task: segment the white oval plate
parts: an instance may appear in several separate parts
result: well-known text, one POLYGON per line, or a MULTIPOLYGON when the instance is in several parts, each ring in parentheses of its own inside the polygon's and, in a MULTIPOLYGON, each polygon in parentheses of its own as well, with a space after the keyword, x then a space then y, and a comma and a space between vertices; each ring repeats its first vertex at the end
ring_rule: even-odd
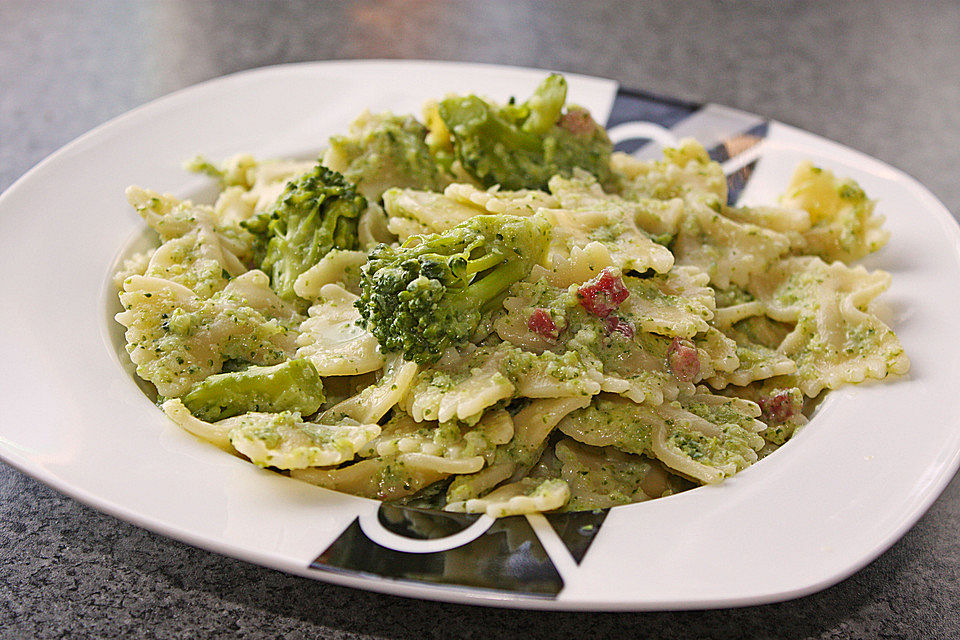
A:
POLYGON ((783 600, 820 590, 848 576, 881 553, 913 525, 952 477, 958 466, 960 349, 950 332, 960 316, 960 233, 949 213, 927 190, 899 171, 847 148, 781 124, 713 105, 700 107, 620 90, 613 81, 569 75, 571 101, 587 106, 632 152, 638 137, 654 140, 637 151, 647 156, 682 135, 695 135, 723 162, 742 203, 770 201, 784 188, 794 165, 804 157, 859 181, 887 218, 893 240, 865 265, 893 272, 893 285, 883 297, 887 315, 913 361, 911 376, 897 381, 849 387, 830 394, 810 424, 787 446, 725 483, 592 515, 515 517, 493 524, 486 518, 437 517, 320 489, 255 467, 192 437, 169 422, 135 384, 111 314, 117 309, 109 279, 117 256, 144 228, 122 196, 126 185, 138 184, 186 197, 203 193, 204 180, 183 173, 180 162, 199 152, 215 159, 246 150, 260 156, 314 155, 362 109, 418 113, 423 100, 453 92, 476 92, 499 99, 527 95, 544 75, 544 71, 448 63, 364 61, 302 64, 251 71, 204 83, 150 103, 89 132, 39 164, 0 197, 0 353, 6 366, 0 372, 0 456, 15 467, 72 497, 124 520, 197 546, 295 574, 386 593, 459 602, 528 608, 641 610, 722 607, 783 600))

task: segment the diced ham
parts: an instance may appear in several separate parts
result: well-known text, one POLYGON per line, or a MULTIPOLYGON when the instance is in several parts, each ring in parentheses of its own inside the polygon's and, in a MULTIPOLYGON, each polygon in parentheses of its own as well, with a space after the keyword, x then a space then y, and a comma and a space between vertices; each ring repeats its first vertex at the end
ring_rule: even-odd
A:
POLYGON ((540 308, 536 308, 527 322, 527 326, 531 331, 548 340, 556 340, 559 336, 559 330, 549 313, 544 309, 540 308))
POLYGON ((578 290, 579 301, 586 311, 601 318, 605 318, 618 308, 623 301, 630 295, 621 277, 608 268, 603 270, 597 277, 583 284, 578 290))
POLYGON ((608 333, 618 332, 628 338, 633 338, 635 334, 635 327, 627 320, 615 315, 610 315, 605 318, 605 325, 608 333))
POLYGON ((758 401, 764 421, 774 424, 782 424, 792 417, 800 413, 802 406, 802 399, 798 399, 789 389, 778 389, 770 395, 761 397, 758 401))
POLYGON ((590 136, 597 129, 597 125, 587 110, 575 107, 571 107, 567 112, 562 115, 559 121, 559 126, 577 136, 586 137, 590 136))
POLYGON ((689 340, 682 340, 678 337, 675 337, 667 351, 667 363, 671 371, 676 378, 683 382, 693 382, 698 378, 700 371, 700 363, 698 351, 689 340))

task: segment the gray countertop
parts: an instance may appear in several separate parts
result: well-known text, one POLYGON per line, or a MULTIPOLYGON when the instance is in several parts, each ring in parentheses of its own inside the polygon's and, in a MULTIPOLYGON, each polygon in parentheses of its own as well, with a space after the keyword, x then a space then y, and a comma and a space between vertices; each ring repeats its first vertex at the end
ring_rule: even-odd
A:
MULTIPOLYGON (((351 58, 414 58, 503 63, 606 76, 627 86, 695 101, 726 104, 799 126, 880 158, 921 180, 958 216, 960 209, 960 7, 956 2, 649 2, 367 2, 332 4, 261 2, 6 2, 0 3, 0 189, 4 189, 35 163, 81 133, 137 105, 181 87, 238 70, 285 62, 351 58)), ((960 638, 960 483, 956 478, 917 525, 877 560, 837 586, 792 602, 733 610, 643 614, 565 614, 497 610, 408 600, 347 589, 287 575, 186 546, 93 511, 0 463, 0 638, 229 637, 260 638, 635 637, 676 638, 960 638)))

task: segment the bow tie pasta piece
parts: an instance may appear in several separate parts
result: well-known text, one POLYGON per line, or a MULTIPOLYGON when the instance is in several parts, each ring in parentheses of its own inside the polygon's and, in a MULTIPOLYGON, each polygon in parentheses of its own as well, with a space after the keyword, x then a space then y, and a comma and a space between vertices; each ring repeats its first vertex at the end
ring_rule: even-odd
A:
POLYGON ((799 381, 795 375, 782 375, 743 386, 731 386, 726 388, 723 393, 728 396, 737 397, 756 403, 762 410, 760 418, 768 427, 759 433, 768 443, 767 449, 772 450, 786 442, 797 430, 808 422, 805 412, 804 394, 797 385, 799 381))
POLYGON ((333 136, 322 160, 326 166, 341 173, 350 181, 357 184, 362 194, 371 201, 378 201, 383 193, 391 187, 411 188, 439 191, 449 182, 449 177, 442 173, 435 158, 426 144, 427 128, 411 116, 396 116, 390 113, 374 114, 365 112, 351 123, 348 136, 333 136))
POLYGON ((359 325, 360 316, 354 304, 358 297, 336 284, 327 284, 321 288, 319 301, 308 309, 309 318, 301 324, 296 358, 309 358, 322 376, 356 375, 380 369, 385 363, 376 339, 359 325))
POLYGON ((756 434, 767 426, 754 418, 760 415, 760 408, 752 402, 712 395, 702 390, 690 396, 681 396, 679 400, 655 406, 637 404, 625 398, 607 395, 598 396, 590 406, 565 418, 557 427, 566 435, 578 441, 594 446, 613 446, 628 453, 645 454, 658 459, 675 471, 705 483, 716 483, 758 460, 757 452, 764 446, 763 438, 756 434))
POLYGON ((384 209, 388 217, 387 229, 399 237, 401 244, 412 236, 444 232, 476 215, 484 213, 482 209, 462 203, 444 194, 426 191, 392 188, 383 193, 384 209))
POLYGON ((715 305, 713 290, 708 287, 709 276, 695 267, 677 267, 665 274, 657 274, 649 278, 624 277, 623 281, 630 294, 617 311, 623 316, 633 319, 636 326, 643 331, 671 337, 692 338, 695 334, 708 331, 707 321, 713 318, 715 305))
POLYGON ((220 371, 226 359, 260 365, 278 364, 293 354, 296 331, 277 318, 266 315, 246 304, 243 298, 227 290, 220 291, 209 298, 201 298, 188 288, 171 281, 147 276, 132 276, 126 280, 120 298, 125 310, 115 317, 126 329, 127 350, 137 367, 137 374, 155 385, 161 396, 174 397, 182 395, 194 384, 220 371))
POLYGON ((909 360, 896 336, 871 310, 872 300, 889 286, 890 275, 882 271, 869 272, 862 267, 851 268, 838 261, 828 265, 818 258, 805 256, 785 259, 761 277, 756 277, 750 287, 752 292, 767 305, 767 314, 777 321, 795 323, 795 327, 780 343, 778 351, 797 362, 798 385, 806 395, 813 397, 825 388, 835 389, 845 383, 859 383, 868 377, 881 379, 890 374, 904 374, 909 368, 909 360))
MULTIPOLYGON (((526 281, 534 283, 543 282, 555 287, 565 289, 571 285, 582 283, 594 277, 605 269, 614 266, 613 259, 608 248, 599 242, 592 241, 581 246, 575 245, 570 247, 564 242, 554 241, 548 253, 547 266, 535 265, 526 281)), ((554 239, 564 234, 555 232, 554 239)))
POLYGON ((594 395, 600 391, 602 375, 598 370, 586 364, 574 350, 560 354, 548 351, 537 354, 502 344, 495 347, 481 347, 465 357, 441 361, 440 365, 421 369, 416 383, 399 404, 417 420, 438 420, 442 422, 455 419, 471 422, 488 407, 515 396, 534 398, 556 398, 594 395))
POLYGON ((240 300, 246 305, 269 317, 280 319, 292 326, 298 325, 303 319, 294 306, 283 300, 269 287, 269 277, 260 270, 251 270, 229 281, 224 288, 221 294, 221 298, 240 300))
POLYGON ((418 369, 416 363, 403 360, 399 355, 395 355, 387 363, 383 376, 375 382, 366 386, 354 395, 343 400, 325 412, 321 421, 328 419, 338 420, 342 417, 347 417, 362 423, 378 423, 408 392, 415 380, 418 369))
MULTIPOLYGON (((718 374, 728 373, 736 370, 740 365, 735 342, 717 329, 711 326, 705 332, 696 334, 691 340, 696 351, 699 364, 699 373, 694 377, 696 382, 706 379, 718 374)), ((668 362, 672 361, 672 356, 668 348, 668 362)), ((676 374, 676 370, 673 366, 671 370, 676 374)), ((675 347, 676 343, 671 343, 671 347, 675 347)))
POLYGON ((560 205, 553 196, 545 192, 533 190, 503 191, 496 187, 484 190, 466 183, 455 183, 446 187, 442 193, 404 189, 390 189, 383 194, 384 208, 388 216, 388 228, 403 242, 412 235, 444 232, 476 215, 501 214, 520 216, 531 216, 544 207, 556 208, 560 205))
POLYGON ((737 222, 720 213, 721 206, 713 208, 700 203, 688 206, 678 234, 671 246, 678 264, 697 266, 710 275, 711 283, 720 288, 728 288, 731 284, 745 286, 752 275, 761 273, 772 265, 790 249, 790 241, 785 235, 751 224, 737 222))
POLYGON ((570 496, 570 490, 566 482, 560 479, 543 479, 525 478, 519 481, 502 486, 482 497, 458 502, 450 502, 443 508, 447 511, 465 513, 484 513, 495 518, 557 510, 567 502, 570 496))
POLYGON ((338 284, 352 293, 359 293, 360 268, 367 262, 367 254, 362 251, 356 251, 333 249, 328 253, 316 264, 298 276, 294 283, 294 291, 300 298, 315 301, 322 297, 322 288, 329 284, 338 284))
POLYGON ((165 414, 177 425, 188 432, 227 451, 234 451, 229 435, 230 431, 237 422, 230 418, 213 423, 199 419, 192 415, 188 409, 179 398, 173 398, 162 402, 161 407, 165 414))
MULTIPOLYGON (((401 454, 396 456, 366 459, 343 467, 330 469, 312 468, 292 470, 290 474, 293 478, 326 488, 363 497, 382 500, 393 500, 410 496, 432 484, 449 477, 453 473, 470 473, 463 468, 464 461, 452 461, 445 465, 442 459, 421 454, 401 454), (453 471, 439 470, 440 466, 451 466, 453 471)), ((474 459, 467 459, 466 464, 474 464, 474 459)))
POLYGON ((587 364, 578 352, 570 351, 559 354, 548 350, 538 354, 518 349, 507 348, 502 367, 503 372, 515 383, 517 395, 530 398, 551 398, 595 395, 602 389, 603 374, 594 367, 587 364))
POLYGON ((206 297, 223 288, 230 277, 240 275, 247 270, 244 262, 252 256, 252 238, 241 229, 215 226, 210 208, 198 205, 137 187, 127 189, 127 200, 160 236, 162 244, 151 256, 143 274, 167 279, 185 286, 206 297))
POLYGON ((662 242, 661 238, 668 238, 676 233, 683 214, 683 199, 658 200, 651 198, 638 198, 629 200, 618 195, 604 192, 594 177, 587 173, 577 170, 571 179, 556 175, 550 180, 549 187, 558 204, 552 207, 574 211, 605 211, 627 223, 631 223, 662 242))
POLYGON ((645 402, 657 404, 674 399, 681 393, 692 393, 694 384, 719 372, 728 372, 737 369, 736 343, 711 326, 688 341, 645 332, 626 335, 617 331, 603 332, 595 327, 584 327, 567 343, 567 347, 576 350, 588 366, 603 372, 602 390, 623 395, 638 403, 645 402))
POLYGON ((532 189, 508 190, 503 190, 496 186, 488 189, 481 189, 470 184, 462 183, 454 183, 445 188, 443 195, 459 203, 473 207, 481 213, 527 216, 533 215, 542 208, 559 208, 560 204, 555 196, 545 191, 532 189))
POLYGON ((656 411, 657 418, 651 418, 654 425, 652 450, 656 457, 669 467, 680 473, 705 483, 714 483, 731 476, 757 461, 759 452, 766 443, 758 433, 766 427, 762 422, 753 419, 747 427, 730 422, 720 423, 728 417, 719 411, 712 411, 709 406, 679 406, 675 403, 661 405, 656 411))
POLYGON ((234 448, 259 466, 283 469, 298 469, 333 466, 353 459, 359 450, 380 433, 380 428, 377 424, 368 425, 354 424, 349 420, 336 425, 317 424, 303 421, 297 412, 284 411, 280 413, 248 413, 231 419, 237 422, 229 431, 229 438, 234 448))
POLYGON ((779 199, 782 205, 803 210, 809 214, 811 226, 800 231, 800 241, 796 243, 795 253, 813 254, 828 262, 839 261, 847 263, 861 258, 881 248, 889 239, 889 232, 882 229, 884 216, 874 215, 875 202, 868 199, 862 189, 852 179, 840 180, 830 171, 816 167, 806 160, 798 166, 786 191, 779 199))
POLYGON ((571 495, 564 511, 577 511, 609 508, 617 505, 639 502, 674 494, 691 487, 692 483, 671 473, 663 463, 652 458, 625 453, 613 447, 593 447, 565 437, 555 445, 555 451, 561 467, 560 476, 568 485, 571 495))
POLYGON ((180 399, 172 399, 164 402, 162 409, 178 425, 188 431, 223 448, 231 447, 259 466, 288 470, 332 466, 353 459, 358 451, 381 432, 377 424, 364 425, 347 420, 335 425, 319 424, 302 420, 298 411, 285 411, 277 413, 250 412, 213 422, 208 422, 194 417, 180 399))
POLYGON ((220 251, 220 247, 203 231, 197 230, 180 237, 169 240, 152 253, 143 275, 165 279, 187 287, 201 297, 209 297, 224 288, 231 277, 244 273, 247 269, 231 254, 220 251), (224 264, 229 264, 231 268, 227 269, 224 264))
POLYGON ((612 264, 622 269, 643 272, 650 269, 660 273, 666 272, 673 266, 674 257, 668 248, 654 241, 649 234, 640 229, 637 225, 635 206, 619 198, 602 196, 602 191, 592 176, 579 172, 571 179, 556 176, 550 180, 551 192, 563 194, 558 200, 580 207, 542 209, 538 212, 549 220, 554 231, 548 255, 550 264, 560 263, 576 248, 582 248, 592 242, 598 242, 608 250, 612 264))
POLYGON ((666 357, 671 340, 643 332, 630 338, 614 331, 604 338, 597 330, 582 329, 567 344, 568 348, 575 350, 588 368, 601 372, 600 390, 624 395, 638 402, 648 401, 658 403, 677 397, 681 390, 694 388, 691 383, 678 380, 671 372, 666 357))
POLYGON ((447 361, 442 360, 438 365, 421 367, 414 383, 408 392, 400 401, 399 406, 417 421, 434 420, 445 422, 452 420, 475 421, 485 409, 514 395, 515 387, 511 381, 500 369, 505 353, 495 348, 481 348, 463 357, 449 351, 447 361))
POLYGON ((699 142, 690 138, 681 140, 679 147, 664 149, 664 159, 659 161, 642 161, 623 153, 613 153, 611 163, 615 171, 624 177, 623 196, 629 200, 652 198, 663 200, 681 198, 686 201, 703 201, 723 204, 727 203, 727 181, 719 164, 711 161, 708 154, 699 142))
POLYGON ((802 240, 800 236, 811 227, 810 213, 797 207, 782 205, 760 205, 758 206, 749 206, 727 207, 723 210, 724 215, 737 222, 754 225, 784 234, 790 237, 793 248, 802 248, 802 240))
POLYGON ((731 384, 743 386, 755 381, 796 372, 796 363, 777 349, 792 327, 763 316, 752 316, 735 323, 722 332, 736 343, 736 355, 740 365, 735 370, 727 372, 718 372, 708 379, 709 385, 719 389, 731 384))
POLYGON ((716 306, 712 324, 720 329, 726 329, 746 318, 762 315, 766 308, 765 304, 743 288, 732 284, 730 287, 721 289, 713 287, 716 306))
POLYGON ((217 166, 201 156, 195 157, 185 165, 187 170, 205 174, 217 179, 222 189, 213 207, 218 223, 226 225, 235 225, 264 211, 273 205, 284 190, 286 183, 308 172, 315 165, 315 161, 307 161, 276 159, 258 160, 248 154, 239 154, 226 159, 217 166))
POLYGON ((516 481, 525 476, 540 458, 546 447, 547 438, 564 416, 589 404, 590 397, 576 397, 572 398, 540 399, 532 401, 512 417, 514 436, 505 444, 497 446, 492 456, 488 455, 488 466, 476 473, 458 476, 451 482, 446 495, 447 503, 462 503, 482 496, 506 480, 516 481))
POLYGON ((559 431, 579 442, 597 447, 615 446, 621 450, 637 454, 652 451, 651 426, 639 420, 642 416, 640 405, 626 398, 612 394, 604 393, 594 398, 589 405, 564 417, 558 424, 559 431))
POLYGON ((444 423, 430 422, 418 422, 401 411, 395 411, 383 428, 379 437, 369 443, 360 453, 361 457, 388 456, 411 453, 419 453, 454 460, 466 460, 490 455, 496 446, 508 443, 514 435, 513 421, 504 409, 496 409, 486 413, 475 426, 470 426, 453 421, 444 423))

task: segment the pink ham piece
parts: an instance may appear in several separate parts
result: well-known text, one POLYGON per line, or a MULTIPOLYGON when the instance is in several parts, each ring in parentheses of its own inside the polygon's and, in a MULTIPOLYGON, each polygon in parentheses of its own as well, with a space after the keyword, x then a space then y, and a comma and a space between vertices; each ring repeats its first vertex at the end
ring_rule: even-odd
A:
POLYGON ((762 411, 762 416, 767 423, 774 424, 782 424, 799 413, 802 408, 802 399, 799 403, 796 398, 791 394, 789 389, 778 389, 772 393, 759 399, 758 403, 762 411))
POLYGON ((535 333, 544 338, 551 341, 556 340, 559 336, 559 331, 549 312, 541 308, 536 308, 526 324, 528 328, 535 333))
POLYGON ((605 318, 618 308, 623 301, 630 295, 620 276, 616 275, 609 268, 603 270, 597 277, 583 284, 578 290, 578 298, 581 305, 588 312, 601 318, 605 318))
POLYGON ((682 340, 678 337, 675 337, 668 348, 667 355, 667 363, 671 371, 676 378, 683 382, 693 382, 698 378, 700 371, 699 353, 689 340, 682 340))

